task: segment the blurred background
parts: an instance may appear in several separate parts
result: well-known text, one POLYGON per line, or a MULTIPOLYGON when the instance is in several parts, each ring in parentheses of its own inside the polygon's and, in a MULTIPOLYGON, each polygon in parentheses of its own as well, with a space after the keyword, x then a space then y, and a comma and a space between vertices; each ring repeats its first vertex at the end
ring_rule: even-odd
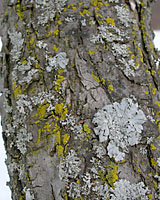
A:
MULTIPOLYGON (((1 118, 0 116, 0 199, 3 200, 11 200, 11 194, 8 186, 6 186, 6 182, 10 180, 9 179, 6 166, 5 163, 6 156, 4 147, 3 142, 2 135, 1 118)), ((157 1, 156 3, 153 3, 152 20, 152 25, 155 35, 154 44, 155 42, 155 47, 159 49, 160 51, 160 1, 158 0, 157 1)), ((1 15, 2 7, 2 1, 0 0, 0 13, 1 15)), ((2 47, 1 39, 0 42, 0 52, 2 47)), ((1 92, 0 95, 1 97, 1 92)))

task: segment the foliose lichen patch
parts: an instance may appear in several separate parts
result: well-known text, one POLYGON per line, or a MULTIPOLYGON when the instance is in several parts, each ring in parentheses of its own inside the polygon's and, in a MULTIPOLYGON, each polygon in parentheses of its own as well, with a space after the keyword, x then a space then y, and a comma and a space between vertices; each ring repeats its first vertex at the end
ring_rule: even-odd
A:
POLYGON ((14 29, 8 32, 12 45, 13 46, 11 51, 10 53, 12 57, 13 61, 18 61, 20 57, 22 48, 23 48, 24 38, 23 40, 22 33, 20 32, 18 32, 14 29))
POLYGON ((53 21, 53 20, 55 16, 57 11, 60 12, 62 11, 65 5, 66 1, 67 0, 49 0, 51 1, 47 0, 35 0, 35 4, 37 9, 38 7, 39 11, 43 10, 44 11, 39 13, 41 13, 38 17, 38 24, 43 25, 44 25, 49 21, 47 20, 53 21))
POLYGON ((95 114, 92 122, 93 122, 96 127, 94 129, 95 134, 99 136, 99 141, 102 142, 106 141, 109 139, 110 141, 107 147, 109 157, 114 157, 116 161, 120 161, 124 159, 125 158, 125 154, 128 150, 127 146, 134 146, 134 145, 139 143, 141 139, 141 134, 143 130, 143 123, 147 120, 142 110, 138 109, 138 104, 133 102, 132 99, 128 98, 124 98, 120 103, 115 102, 115 103, 108 105, 107 105, 101 109, 95 114), (121 151, 119 150, 122 149, 121 151))
POLYGON ((110 188, 110 191, 113 192, 110 197, 111 200, 129 200, 127 199, 133 200, 137 199, 142 200, 148 200, 148 196, 147 195, 149 191, 148 189, 143 182, 138 182, 140 183, 134 184, 130 183, 128 180, 122 179, 114 183, 114 189, 110 188))
POLYGON ((65 52, 61 52, 59 53, 55 56, 53 58, 49 58, 47 59, 48 61, 48 66, 46 68, 47 71, 49 72, 54 69, 56 70, 59 69, 66 69, 67 63, 68 65, 69 59, 68 60, 67 56, 65 52))

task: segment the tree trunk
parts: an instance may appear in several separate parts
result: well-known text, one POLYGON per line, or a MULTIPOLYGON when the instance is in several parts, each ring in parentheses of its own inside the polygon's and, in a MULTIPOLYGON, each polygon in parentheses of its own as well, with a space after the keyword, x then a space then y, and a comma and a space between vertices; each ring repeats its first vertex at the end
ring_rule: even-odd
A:
POLYGON ((84 0, 80 1, 66 0, 9 0, 4 2, 4 10, 2 25, 3 48, 1 74, 1 80, 4 84, 3 93, 3 108, 1 112, 2 116, 3 136, 7 153, 7 165, 10 178, 9 186, 12 192, 12 200, 59 200, 68 199, 80 200, 84 199, 89 200, 135 200, 160 199, 160 134, 160 97, 159 92, 160 78, 158 54, 154 48, 153 41, 153 34, 150 26, 151 10, 151 0, 84 0))

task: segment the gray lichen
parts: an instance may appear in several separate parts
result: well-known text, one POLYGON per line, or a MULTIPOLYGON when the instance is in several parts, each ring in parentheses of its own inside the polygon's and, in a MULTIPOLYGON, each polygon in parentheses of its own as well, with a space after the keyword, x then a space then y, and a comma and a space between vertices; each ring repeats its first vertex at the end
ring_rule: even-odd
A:
POLYGON ((160 158, 158 158, 157 161, 159 168, 160 166, 160 158))
MULTIPOLYGON (((97 193, 98 193, 102 200, 107 200, 105 199, 109 198, 109 192, 108 185, 106 184, 103 185, 99 183, 100 184, 97 184, 94 188, 93 186, 93 191, 97 193)), ((98 198, 96 199, 98 200, 98 198)))
POLYGON ((74 150, 70 150, 70 151, 67 156, 66 156, 64 160, 62 160, 59 166, 59 175, 60 179, 66 182, 68 182, 68 178, 76 178, 81 170, 80 165, 81 165, 81 161, 79 157, 78 157, 76 152, 74 150))
POLYGON ((9 37, 13 46, 11 51, 10 53, 12 57, 12 58, 14 61, 18 61, 20 57, 22 48, 23 48, 24 38, 23 40, 22 34, 21 32, 17 32, 14 28, 14 30, 7 32, 9 33, 9 37))
POLYGON ((56 70, 60 68, 62 69, 66 69, 67 63, 68 65, 69 59, 68 60, 67 56, 65 52, 61 52, 59 53, 55 56, 53 58, 49 58, 47 59, 48 61, 48 66, 46 68, 47 71, 49 72, 53 70, 54 69, 56 70))
POLYGON ((129 152, 127 146, 134 146, 134 145, 139 143, 141 139, 141 133, 143 129, 143 123, 147 120, 142 110, 138 109, 138 105, 137 103, 133 103, 132 99, 128 98, 124 98, 120 103, 115 102, 115 103, 108 105, 107 105, 101 109, 95 114, 92 122, 97 126, 94 128, 95 134, 99 136, 99 141, 102 142, 106 141, 109 139, 110 141, 107 147, 109 157, 114 157, 116 161, 118 161, 123 160, 125 156, 125 152, 129 152), (123 152, 121 152, 119 148, 121 148, 123 152))
POLYGON ((53 21, 53 20, 55 16, 57 11, 59 12, 63 12, 62 11, 65 5, 66 1, 67 0, 49 0, 51 1, 47 0, 35 0, 36 6, 39 10, 43 10, 44 11, 40 13, 42 14, 38 16, 38 24, 43 25, 44 25, 49 21, 47 20, 53 21))
POLYGON ((32 195, 30 191, 32 191, 30 189, 25 187, 23 190, 25 192, 26 200, 34 200, 35 198, 33 193, 32 195))
POLYGON ((22 128, 18 130, 17 135, 17 140, 16 145, 17 143, 17 147, 23 155, 24 154, 28 151, 27 150, 26 143, 30 141, 31 139, 32 141, 33 136, 32 138, 32 133, 28 133, 27 130, 26 126, 25 128, 22 128))
POLYGON ((136 23, 134 19, 133 21, 133 17, 132 19, 131 16, 129 8, 130 7, 126 7, 123 5, 124 6, 120 5, 122 6, 116 5, 115 8, 117 12, 117 16, 121 23, 127 27, 129 27, 131 23, 136 23))
POLYGON ((147 195, 149 191, 147 187, 145 186, 143 182, 138 182, 140 183, 134 184, 130 183, 128 180, 122 179, 114 183, 114 189, 110 188, 110 192, 113 192, 113 194, 111 194, 110 199, 113 200, 131 200, 139 199, 140 200, 148 200, 148 199, 147 195))
POLYGON ((119 56, 128 57, 129 56, 129 52, 127 50, 127 45, 125 44, 120 44, 114 43, 112 47, 113 51, 112 51, 114 56, 119 56))
POLYGON ((109 3, 119 3, 119 0, 109 0, 109 3))

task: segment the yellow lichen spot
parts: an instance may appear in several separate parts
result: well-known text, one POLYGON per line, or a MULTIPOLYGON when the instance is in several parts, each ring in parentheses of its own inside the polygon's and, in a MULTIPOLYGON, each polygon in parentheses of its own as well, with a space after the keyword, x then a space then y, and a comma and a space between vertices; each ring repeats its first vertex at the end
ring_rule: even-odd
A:
POLYGON ((89 135, 91 131, 91 130, 92 129, 88 128, 88 124, 84 124, 83 127, 84 133, 85 131, 87 135, 89 135))
POLYGON ((114 183, 118 178, 118 174, 117 176, 118 173, 118 170, 116 169, 120 166, 114 164, 112 161, 111 164, 108 166, 112 168, 113 169, 109 170, 107 176, 106 174, 106 178, 108 182, 112 187, 114 183))
POLYGON ((95 51, 93 50, 94 51, 90 50, 89 49, 88 54, 92 55, 95 54, 95 51))
POLYGON ((68 142, 70 138, 71 137, 67 134, 64 134, 63 139, 63 143, 65 146, 68 142))
POLYGON ((86 147, 86 151, 90 150, 88 149, 90 148, 86 147))
POLYGON ((49 31, 46 35, 47 38, 51 36, 52 32, 53 31, 49 31))
POLYGON ((59 33, 59 30, 60 29, 56 28, 53 33, 56 35, 60 34, 59 33))
POLYGON ((153 182, 155 190, 157 190, 158 186, 157 182, 153 180, 153 182))
POLYGON ((51 125, 47 122, 46 122, 42 130, 43 131, 45 131, 50 132, 51 130, 51 125))
POLYGON ((155 95, 157 90, 158 89, 154 88, 152 90, 153 95, 155 95))
POLYGON ((23 60, 22 62, 21 60, 21 64, 25 64, 23 65, 27 64, 27 60, 23 60))
POLYGON ((100 79, 95 75, 94 74, 92 71, 91 75, 94 80, 99 83, 100 81, 100 79))
POLYGON ((109 5, 109 3, 104 3, 104 4, 107 8, 109 5))
POLYGON ((38 111, 35 116, 38 116, 39 114, 39 118, 42 119, 43 119, 45 115, 46 109, 49 105, 50 104, 43 104, 39 106, 37 110, 38 111))
POLYGON ((24 13, 20 11, 22 10, 18 9, 16 13, 21 21, 23 21, 24 17, 24 13))
POLYGON ((34 156, 38 154, 39 154, 40 151, 38 149, 37 151, 33 151, 32 156, 34 156))
POLYGON ((156 103, 159 108, 160 108, 160 103, 157 101, 155 101, 155 105, 156 103))
POLYGON ((77 182, 78 185, 80 182, 79 178, 76 182, 77 182))
POLYGON ((68 195, 65 191, 64 198, 65 196, 65 200, 68 200, 68 195))
POLYGON ((149 43, 149 48, 152 49, 154 48, 153 43, 151 40, 149 43))
POLYGON ((67 8, 64 8, 63 11, 66 12, 67 10, 67 8))
POLYGON ((151 158, 151 163, 153 167, 157 165, 157 163, 154 158, 151 158))
POLYGON ((133 59, 134 57, 134 55, 132 55, 131 54, 130 59, 133 59))
POLYGON ((84 9, 83 12, 79 12, 80 15, 82 16, 86 14, 91 15, 89 11, 86 9, 84 9))
POLYGON ((55 108, 55 112, 57 115, 61 115, 62 113, 64 104, 62 103, 60 104, 56 104, 55 108))
POLYGON ((97 6, 98 4, 98 0, 92 0, 91 3, 93 6, 97 6))
POLYGON ((57 52, 59 48, 55 46, 57 45, 54 44, 53 46, 53 50, 57 52))
POLYGON ((65 70, 61 68, 59 69, 58 70, 59 75, 60 74, 64 72, 65 70))
POLYGON ((58 77, 56 81, 55 82, 55 89, 58 93, 59 91, 61 86, 61 82, 64 80, 64 76, 58 75, 58 77))
POLYGON ((63 23, 61 22, 63 21, 59 20, 56 22, 60 25, 63 23))
POLYGON ((96 12, 96 16, 97 15, 102 18, 103 17, 100 13, 96 12))
MULTIPOLYGON (((60 128, 57 123, 55 123, 55 127, 52 132, 54 133, 58 131, 59 129, 60 131, 60 128)), ((54 115, 54 117, 55 117, 55 116, 54 115)))
POLYGON ((158 129, 160 132, 160 123, 158 123, 158 129))
POLYGON ((40 144, 41 140, 41 129, 39 127, 38 132, 38 137, 36 143, 36 145, 40 144))
POLYGON ((12 83, 12 87, 15 100, 17 100, 17 96, 21 94, 22 93, 20 84, 19 86, 16 86, 16 82, 14 80, 12 83))
POLYGON ((81 5, 84 3, 82 2, 77 3, 80 5, 81 5))
POLYGON ((152 144, 150 144, 152 150, 156 150, 156 147, 152 144))
POLYGON ((64 148, 62 147, 64 146, 58 145, 57 144, 56 148, 58 156, 59 158, 62 154, 63 155, 64 148))
POLYGON ((40 64, 36 64, 35 67, 35 68, 40 70, 39 67, 40 69, 40 64))
POLYGON ((150 88, 152 85, 150 82, 149 84, 150 88))
POLYGON ((155 71, 153 70, 151 70, 151 75, 155 75, 155 71))
POLYGON ((20 200, 25 200, 25 196, 23 195, 21 195, 19 199, 20 200))
POLYGON ((115 25, 114 19, 110 18, 106 18, 106 22, 112 24, 114 27, 115 25))
POLYGON ((31 38, 29 42, 31 45, 34 43, 35 39, 33 38, 31 38))
POLYGON ((140 60, 142 64, 143 62, 143 57, 140 57, 140 60))
POLYGON ((105 84, 105 79, 103 78, 101 78, 101 81, 104 86, 105 84))
POLYGON ((91 5, 96 6, 94 7, 99 6, 97 7, 103 6, 103 3, 98 0, 92 0, 91 3, 91 5))
POLYGON ((5 11, 4 14, 4 16, 7 16, 8 15, 8 11, 5 11))
POLYGON ((140 168, 137 168, 137 172, 140 173, 141 173, 141 172, 140 168))
POLYGON ((160 140, 160 136, 159 136, 156 138, 160 140))
POLYGON ((147 91, 145 91, 145 94, 149 94, 149 92, 147 91))
POLYGON ((57 144, 61 144, 61 135, 60 131, 57 131, 56 136, 56 140, 57 144))
POLYGON ((73 6, 72 8, 74 11, 77 10, 77 7, 73 6))
POLYGON ((113 86, 110 84, 109 83, 108 88, 111 92, 112 91, 114 90, 113 86))
POLYGON ((92 25, 93 24, 93 20, 91 19, 90 18, 89 24, 92 25))
POLYGON ((152 194, 148 194, 150 195, 147 195, 149 199, 152 199, 152 194))

